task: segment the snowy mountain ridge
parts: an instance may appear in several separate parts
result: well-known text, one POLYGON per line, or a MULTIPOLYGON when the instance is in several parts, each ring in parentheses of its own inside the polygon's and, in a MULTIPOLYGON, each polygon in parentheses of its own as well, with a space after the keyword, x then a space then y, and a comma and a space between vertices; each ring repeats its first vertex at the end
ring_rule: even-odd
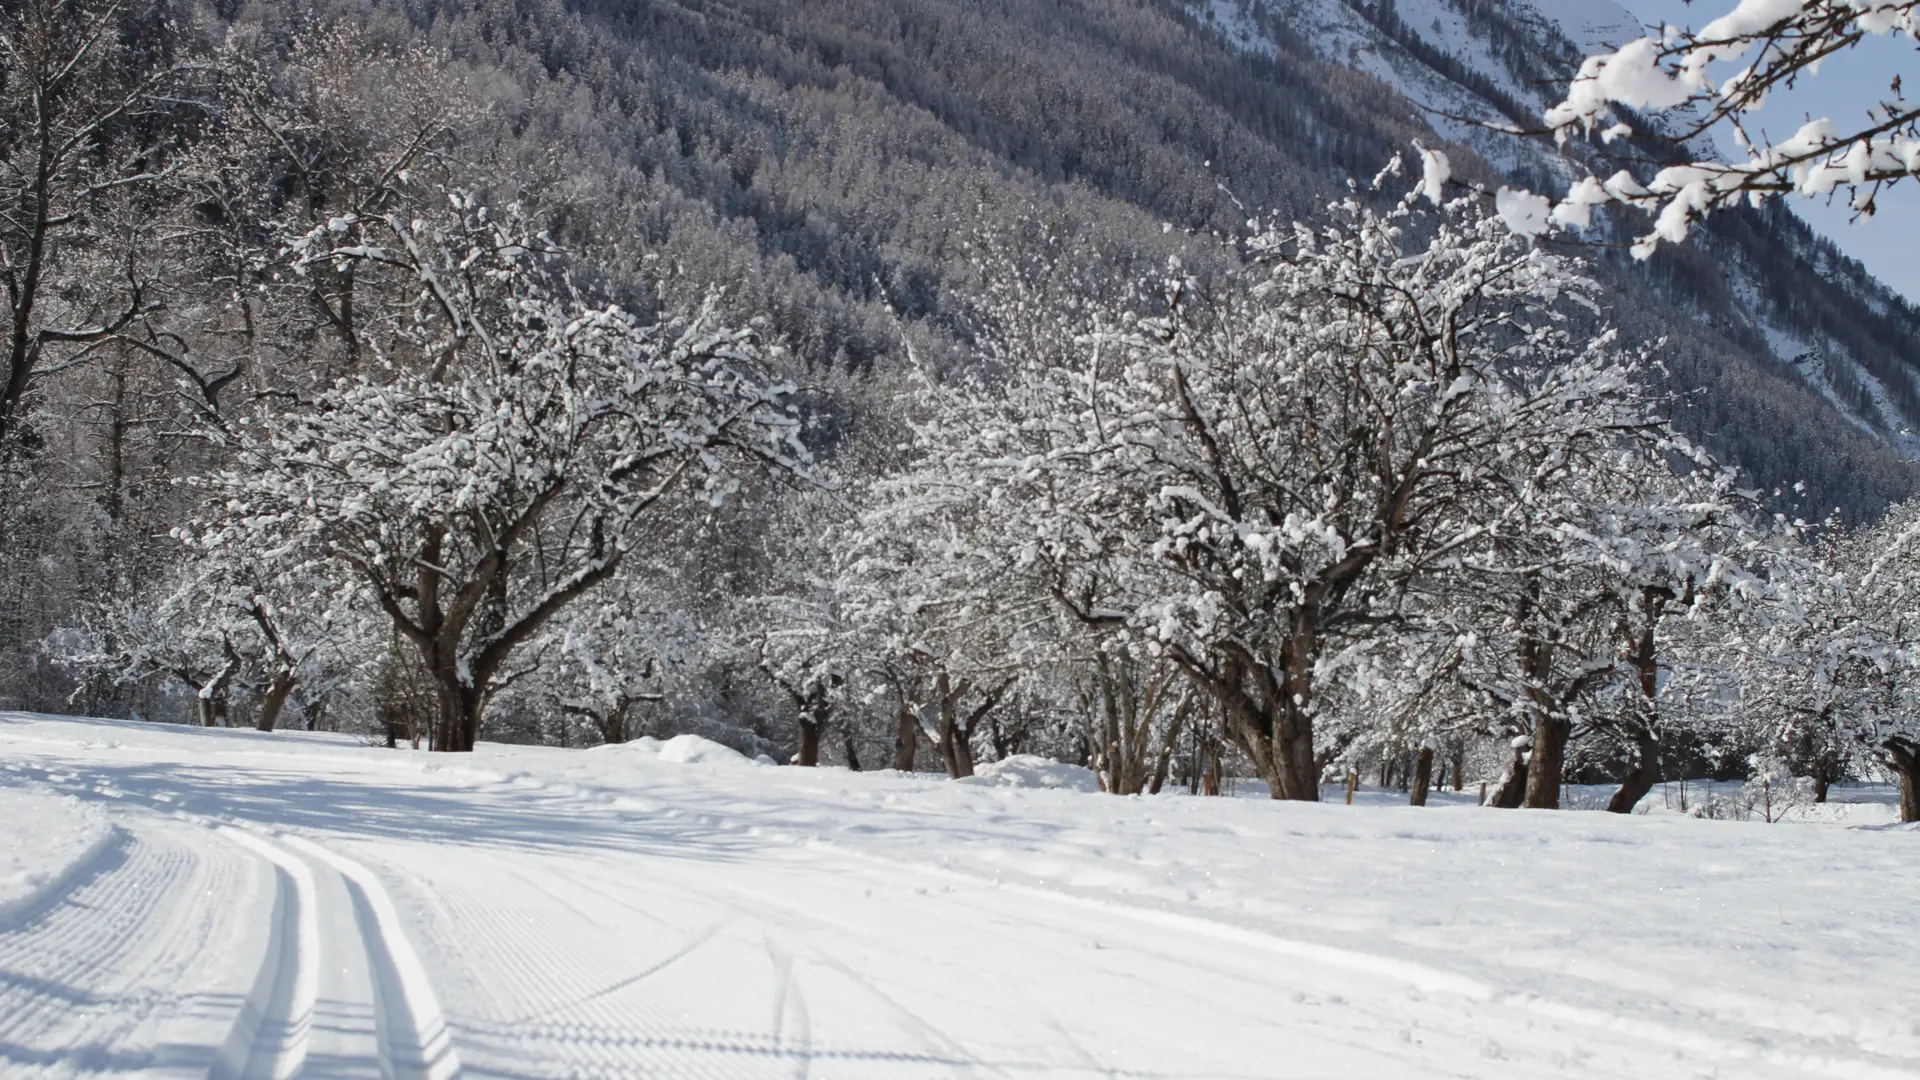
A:
MULTIPOLYGON (((1517 124, 1538 125, 1540 113, 1557 101, 1582 56, 1639 37, 1646 29, 1628 10, 1608 0, 1376 0, 1209 0, 1202 17, 1232 44, 1255 53, 1272 53, 1277 33, 1295 34, 1323 58, 1371 75, 1400 93, 1443 140, 1470 150, 1513 186, 1550 189, 1565 186, 1577 171, 1549 140, 1516 138, 1496 129, 1517 124)), ((1920 459, 1920 369, 1914 356, 1853 345, 1806 323, 1795 310, 1799 301, 1763 284, 1765 263, 1780 262, 1717 235, 1703 239, 1726 269, 1724 312, 1699 312, 1701 326, 1711 332, 1736 331, 1745 344, 1810 388, 1849 423, 1888 443, 1909 459, 1920 459)), ((1912 327, 1915 317, 1905 302, 1796 221, 1770 238, 1821 283, 1865 309, 1869 316, 1912 327)), ((1711 156, 1711 138, 1701 136, 1691 149, 1711 156)), ((1603 243, 1624 240, 1616 228, 1598 234, 1603 243)))

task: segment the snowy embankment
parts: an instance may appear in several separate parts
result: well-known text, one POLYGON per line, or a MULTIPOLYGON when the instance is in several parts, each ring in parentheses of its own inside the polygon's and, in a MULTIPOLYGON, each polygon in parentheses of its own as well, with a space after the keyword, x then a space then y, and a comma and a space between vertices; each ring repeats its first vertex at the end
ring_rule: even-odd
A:
POLYGON ((1020 763, 974 782, 767 766, 690 738, 581 752, 490 746, 460 758, 364 747, 348 739, 0 716, 0 813, 45 844, 14 849, 3 887, 37 897, 21 919, 0 923, 0 1074, 339 1075, 842 1077, 1027 1076, 1920 1077, 1909 944, 1920 939, 1920 834, 1914 830, 1474 809, 1469 798, 1431 807, 1272 804, 1259 799, 1115 798, 1080 791, 1073 771, 1020 763))
POLYGON ((109 852, 115 835, 99 807, 70 796, 62 797, 20 788, 0 786, 0 820, 9 824, 0 834, 0 931, 13 927, 62 894, 71 882, 109 852))

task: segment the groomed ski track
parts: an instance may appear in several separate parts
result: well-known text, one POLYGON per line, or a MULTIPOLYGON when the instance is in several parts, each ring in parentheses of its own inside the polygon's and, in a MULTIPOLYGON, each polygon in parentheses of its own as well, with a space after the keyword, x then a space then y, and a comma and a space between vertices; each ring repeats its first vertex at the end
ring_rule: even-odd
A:
MULTIPOLYGON (((0 789, 104 806, 110 825, 31 895, 0 907, 0 1076, 523 1078, 665 1076, 732 1078, 1105 1077, 1920 1077, 1920 1028, 1837 993, 1779 992, 1790 966, 1736 986, 1713 935, 1686 949, 1693 971, 1673 972, 1645 941, 1567 941, 1557 970, 1548 951, 1488 948, 1486 923, 1457 913, 1474 902, 1475 832, 1449 832, 1453 822, 1511 821, 1521 815, 1344 808, 1347 814, 1393 815, 1401 848, 1380 850, 1371 893, 1338 910, 1347 886, 1286 843, 1354 820, 1228 800, 1185 800, 1178 830, 1167 831, 1150 802, 1059 792, 1011 793, 897 777, 799 776, 741 761, 672 765, 624 750, 564 755, 497 748, 458 762, 327 739, 0 716, 0 789), (1220 874, 1185 904, 1128 884, 1183 851, 1220 874), (1283 924, 1233 895, 1303 889, 1334 906, 1283 924), (1386 896, 1426 931, 1386 937, 1362 913, 1386 896), (1129 822, 1168 841, 1167 855, 1126 845, 1129 822), (1270 845, 1266 859, 1206 859, 1205 854, 1270 845), (1431 909, 1450 905, 1461 929, 1454 943, 1431 909), (1275 864, 1287 872, 1248 881, 1246 867, 1275 864)), ((1640 820, 1564 837, 1583 851, 1563 860, 1544 845, 1516 855, 1541 861, 1549 879, 1523 901, 1551 925, 1596 925, 1575 910, 1588 890, 1554 882, 1603 847, 1615 826, 1659 831, 1663 844, 1705 835, 1701 850, 1666 852, 1662 866, 1725 857, 1734 825, 1640 820)), ((1847 849, 1834 859, 1876 873, 1916 866, 1914 833, 1801 827, 1847 849)), ((1887 919, 1911 927, 1912 873, 1886 889, 1887 919)), ((1788 892, 1770 899, 1782 924, 1814 914, 1788 892)), ((1757 859, 1780 834, 1747 832, 1757 859)), ((1671 917, 1700 919, 1676 892, 1671 917)))

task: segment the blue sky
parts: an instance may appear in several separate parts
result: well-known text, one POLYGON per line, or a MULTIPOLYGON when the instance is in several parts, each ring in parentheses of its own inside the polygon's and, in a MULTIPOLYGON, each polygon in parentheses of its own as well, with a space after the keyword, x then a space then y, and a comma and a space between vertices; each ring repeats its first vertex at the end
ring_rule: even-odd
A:
MULTIPOLYGON (((1863 118, 1866 107, 1883 97, 1894 74, 1903 74, 1909 95, 1920 88, 1920 54, 1907 40, 1871 39, 1854 50, 1831 59, 1815 78, 1805 79, 1792 91, 1775 94, 1761 114, 1758 127, 1777 141, 1792 135, 1808 118, 1828 117, 1843 126, 1863 118)), ((1852 212, 1842 203, 1793 197, 1792 206, 1806 220, 1891 287, 1920 304, 1920 202, 1920 185, 1908 180, 1883 193, 1874 219, 1852 222, 1852 212)), ((1617 0, 1641 20, 1696 28, 1733 8, 1737 0, 1700 0, 1690 5, 1678 0, 1617 0)), ((1734 144, 1723 137, 1722 148, 1730 151, 1734 144)))

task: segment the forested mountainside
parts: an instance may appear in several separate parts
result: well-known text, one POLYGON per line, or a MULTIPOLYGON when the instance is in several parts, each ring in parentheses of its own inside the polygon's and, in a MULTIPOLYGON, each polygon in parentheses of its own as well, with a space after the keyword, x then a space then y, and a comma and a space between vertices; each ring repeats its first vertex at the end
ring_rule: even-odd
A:
MULTIPOLYGON (((325 3, 231 12, 293 35, 304 19, 364 23, 372 40, 444 50, 458 61, 474 108, 466 138, 511 159, 538 201, 559 208, 595 249, 670 260, 691 280, 722 281, 777 312, 776 323, 812 365, 861 370, 899 358, 903 322, 936 343, 966 342, 971 242, 991 238, 1070 253, 1093 277, 1119 280, 1179 249, 1200 260, 1218 256, 1181 233, 1238 233, 1249 214, 1303 217, 1438 125, 1443 139, 1471 146, 1509 177, 1539 182, 1555 168, 1550 144, 1524 143, 1450 121, 1437 113, 1532 118, 1580 55, 1550 10, 1486 0, 1228 2, 1006 0, 984 4, 915 0, 549 3, 375 3, 334 11, 325 3)), ((1681 424, 1768 488, 1804 481, 1813 493, 1802 510, 1868 517, 1913 484, 1897 453, 1920 410, 1912 379, 1920 352, 1914 312, 1782 211, 1724 218, 1695 250, 1665 251, 1647 268, 1597 251, 1618 300, 1607 314, 1631 340, 1662 340, 1681 424)), ((1587 22, 1605 8, 1563 4, 1587 22)))
MULTIPOLYGON (((965 340, 969 239, 988 234, 1069 248, 1097 274, 1165 257, 1164 222, 1179 232, 1237 232, 1250 213, 1308 216, 1352 178, 1370 175, 1432 125, 1521 181, 1557 171, 1550 145, 1493 135, 1439 114, 1531 121, 1580 57, 1554 10, 1481 0, 1426 0, 1419 4, 1315 2, 843 2, 745 3, 405 4, 375 10, 384 34, 428 40, 523 91, 514 130, 576 157, 567 167, 599 233, 643 237, 716 278, 751 276, 784 310, 783 324, 816 363, 862 366, 897 354, 901 319, 942 341, 965 340)), ((1897 457, 1920 410, 1911 375, 1920 359, 1914 312, 1784 212, 1758 212, 1721 221, 1697 250, 1662 253, 1648 268, 1599 252, 1618 299, 1609 315, 1632 340, 1663 340, 1680 422, 1769 489, 1804 480, 1812 493, 1801 510, 1867 517, 1913 484, 1897 457)), ((1606 9, 1567 4, 1582 27, 1606 9)))
MULTIPOLYGON (((619 174, 601 201, 621 217, 646 207, 649 240, 699 250, 705 273, 751 275, 780 299, 787 326, 816 362, 861 365, 896 354, 901 319, 944 341, 966 339, 967 239, 989 232, 1073 249, 1097 273, 1164 258, 1163 222, 1178 231, 1236 233, 1250 213, 1308 216, 1354 177, 1365 179, 1433 125, 1450 144, 1479 152, 1481 174, 1545 185, 1559 168, 1550 143, 1516 140, 1449 120, 1443 114, 1530 121, 1579 60, 1559 10, 1481 0, 1424 0, 1420 3, 1233 2, 747 3, 398 6, 387 34, 415 32, 532 91, 520 128, 563 131, 587 168, 619 174), (571 116, 539 103, 566 88, 571 116)), ((1812 493, 1799 510, 1867 517, 1912 486, 1899 459, 1920 409, 1912 378, 1920 351, 1914 312, 1782 210, 1720 220, 1695 250, 1665 251, 1645 268, 1605 249, 1595 252, 1618 298, 1609 315, 1631 340, 1662 340, 1680 423, 1769 489, 1804 481, 1812 493)), ((1585 28, 1608 8, 1569 4, 1569 20, 1585 28)), ((1582 44, 1605 40, 1605 18, 1582 44)))

